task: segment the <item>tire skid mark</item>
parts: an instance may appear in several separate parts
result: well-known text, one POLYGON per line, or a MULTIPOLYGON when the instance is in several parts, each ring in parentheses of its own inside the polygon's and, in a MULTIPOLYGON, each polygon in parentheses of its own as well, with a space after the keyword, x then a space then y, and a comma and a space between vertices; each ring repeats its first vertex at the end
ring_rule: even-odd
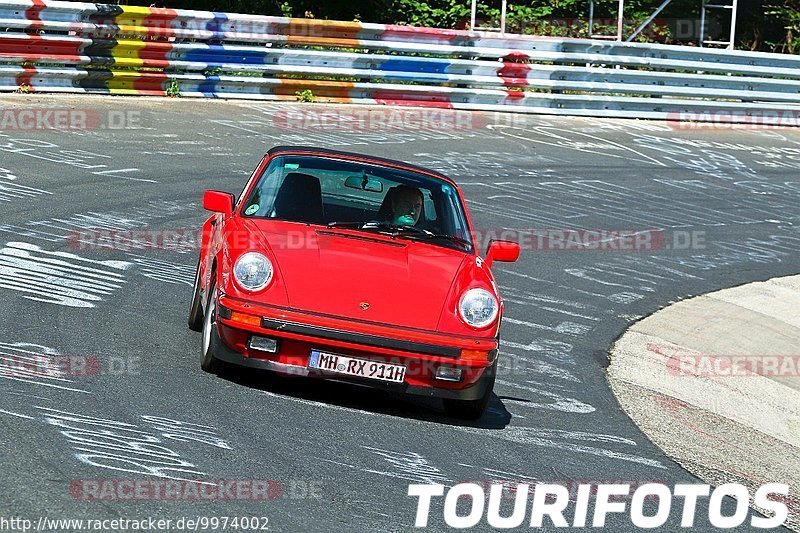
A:
POLYGON ((131 262, 137 264, 140 268, 140 274, 147 278, 171 284, 182 284, 192 287, 194 283, 195 272, 193 266, 182 265, 137 254, 129 253, 127 255, 131 262))
POLYGON ((421 454, 415 452, 390 450, 364 445, 359 447, 368 453, 381 459, 388 464, 389 470, 383 470, 366 468, 362 465, 355 465, 320 457, 316 459, 326 462, 386 477, 401 479, 414 483, 435 484, 444 484, 453 481, 439 469, 432 464, 421 454))
POLYGON ((576 399, 567 397, 549 390, 540 387, 530 386, 535 382, 527 381, 528 385, 523 385, 497 378, 496 383, 504 387, 519 390, 523 390, 534 395, 553 400, 549 403, 535 402, 527 399, 523 400, 504 398, 504 402, 511 402, 527 408, 531 408, 577 414, 587 414, 597 411, 594 407, 576 399))
MULTIPOLYGON (((27 221, 24 225, 0 225, 0 232, 52 242, 67 244, 74 237, 80 237, 80 230, 122 230, 147 227, 153 220, 173 217, 183 214, 187 211, 196 209, 197 204, 192 202, 182 202, 170 200, 149 201, 142 206, 134 207, 124 212, 97 212, 93 211, 62 217, 53 217, 48 219, 27 221)), ((73 244, 80 247, 80 239, 73 244)))
POLYGON ((4 168, 0 168, 0 201, 11 201, 40 196, 44 194, 52 195, 51 192, 23 185, 16 182, 17 178, 10 170, 4 168))
MULTIPOLYGON (((616 451, 596 446, 572 443, 571 440, 589 441, 601 444, 611 442, 628 446, 637 446, 634 442, 624 438, 612 435, 600 435, 578 432, 561 432, 552 429, 550 433, 541 433, 547 429, 510 426, 500 429, 492 429, 463 426, 445 426, 448 431, 476 434, 487 438, 502 440, 519 444, 561 450, 578 454, 585 454, 639 464, 660 469, 667 469, 660 461, 633 454, 616 451)), ((312 400, 263 391, 266 396, 312 407, 342 411, 355 415, 385 418, 391 418, 392 415, 365 410, 335 405, 312 400)), ((341 462, 328 461, 341 466, 363 471, 363 466, 356 466, 341 462)))
MULTIPOLYGON (((582 380, 572 373, 561 366, 554 365, 538 358, 528 357, 504 350, 503 355, 498 361, 498 376, 504 375, 504 372, 511 374, 521 371, 527 374, 532 374, 577 383, 582 383, 582 380)), ((549 386, 556 386, 551 383, 549 386)))
MULTIPOLYGON (((219 436, 215 427, 155 416, 141 415, 137 424, 33 404, 29 406, 30 415, 0 408, 0 413, 53 427, 65 438, 72 455, 83 465, 100 469, 157 478, 190 482, 200 485, 217 486, 217 481, 201 479, 208 476, 193 460, 184 458, 175 448, 166 445, 189 442, 230 451, 231 446, 219 436)), ((70 491, 75 498, 82 499, 93 493, 90 482, 88 490, 79 479, 70 485, 70 491)))
POLYGON ((0 287, 22 293, 22 297, 26 299, 72 307, 95 307, 96 303, 122 287, 126 282, 123 272, 131 266, 129 262, 109 260, 105 261, 92 260, 65 252, 49 251, 32 244, 21 242, 9 242, 0 251, 0 287))
POLYGON ((69 379, 58 363, 56 359, 62 356, 58 351, 46 346, 28 343, 18 343, 0 342, 0 378, 23 383, 85 394, 92 394, 90 391, 72 386, 73 380, 69 379))

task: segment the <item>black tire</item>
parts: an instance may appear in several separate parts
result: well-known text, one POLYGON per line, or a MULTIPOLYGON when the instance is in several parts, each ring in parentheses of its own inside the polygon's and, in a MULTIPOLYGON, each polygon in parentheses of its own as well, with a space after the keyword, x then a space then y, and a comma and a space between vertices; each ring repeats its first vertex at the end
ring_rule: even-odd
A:
POLYGON ((223 368, 224 364, 215 356, 221 341, 220 341, 216 325, 217 303, 216 278, 212 272, 212 279, 209 288, 209 293, 202 324, 201 349, 201 367, 204 371, 215 374, 219 373, 223 368))
POLYGON ((483 415, 492 397, 496 376, 497 361, 488 369, 487 386, 482 397, 472 400, 443 399, 444 410, 447 415, 454 418, 469 420, 477 420, 483 415))
POLYGON ((188 325, 190 329, 197 332, 201 332, 203 327, 203 318, 204 320, 200 291, 199 268, 199 260, 198 262, 193 290, 193 294, 188 316, 188 325))

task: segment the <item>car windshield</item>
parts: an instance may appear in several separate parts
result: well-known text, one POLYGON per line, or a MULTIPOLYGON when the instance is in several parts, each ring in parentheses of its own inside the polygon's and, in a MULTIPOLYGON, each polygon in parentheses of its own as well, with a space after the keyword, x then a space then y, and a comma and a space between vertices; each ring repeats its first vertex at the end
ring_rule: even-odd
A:
POLYGON ((366 163, 346 161, 327 157, 295 155, 285 155, 274 158, 263 172, 242 207, 242 216, 290 221, 370 232, 389 233, 398 237, 423 241, 472 253, 470 233, 457 191, 449 183, 424 174, 366 163))

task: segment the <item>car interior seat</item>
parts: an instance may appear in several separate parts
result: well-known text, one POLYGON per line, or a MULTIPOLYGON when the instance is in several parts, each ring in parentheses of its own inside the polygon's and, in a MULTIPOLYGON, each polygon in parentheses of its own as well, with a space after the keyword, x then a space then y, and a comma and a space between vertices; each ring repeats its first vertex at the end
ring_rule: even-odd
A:
POLYGON ((293 172, 286 175, 282 184, 276 195, 273 214, 274 218, 307 223, 324 224, 324 214, 321 187, 319 179, 311 175, 293 172))

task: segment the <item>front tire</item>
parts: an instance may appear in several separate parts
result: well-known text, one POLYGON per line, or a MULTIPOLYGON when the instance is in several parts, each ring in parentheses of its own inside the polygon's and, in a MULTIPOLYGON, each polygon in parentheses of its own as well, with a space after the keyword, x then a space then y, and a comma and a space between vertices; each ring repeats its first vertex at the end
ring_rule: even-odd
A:
POLYGON ((487 371, 489 375, 485 378, 488 382, 484 393, 479 399, 471 400, 443 399, 444 412, 450 417, 467 420, 477 420, 483 415, 492 397, 496 376, 497 360, 487 371))
POLYGON ((216 322, 217 310, 217 294, 215 277, 212 273, 212 280, 209 289, 209 296, 204 315, 202 325, 201 367, 204 371, 215 374, 222 370, 223 364, 216 356, 216 352, 220 343, 216 322))
POLYGON ((191 330, 198 332, 202 331, 204 318, 201 299, 200 282, 200 264, 198 260, 193 290, 193 294, 188 317, 188 325, 191 330))

